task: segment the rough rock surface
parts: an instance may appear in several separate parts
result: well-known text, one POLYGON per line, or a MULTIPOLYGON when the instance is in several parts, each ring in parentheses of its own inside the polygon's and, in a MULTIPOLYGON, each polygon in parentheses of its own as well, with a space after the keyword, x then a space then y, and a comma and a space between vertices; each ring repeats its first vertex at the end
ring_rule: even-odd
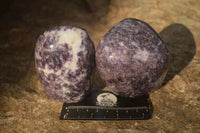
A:
POLYGON ((90 88, 90 77, 95 64, 94 55, 95 51, 94 46, 87 32, 80 28, 68 26, 59 26, 44 32, 39 38, 36 45, 35 52, 35 62, 39 77, 40 80, 49 97, 57 101, 69 103, 79 102, 85 97, 90 88))
POLYGON ((116 25, 110 30, 106 34, 100 42, 97 48, 96 55, 96 64, 101 77, 105 81, 107 86, 115 93, 121 96, 128 97, 133 97, 142 95, 151 91, 159 87, 163 81, 165 77, 167 71, 169 59, 168 56, 169 55, 168 50, 163 42, 159 37, 155 31, 148 25, 140 20, 128 18, 128 19, 123 20, 116 25))
MULTIPOLYGON (((110 0, 94 0, 98 10, 92 13, 88 11, 87 7, 82 0, 48 0, 36 0, 32 1, 28 0, 8 0, 11 2, 9 6, 5 11, 1 13, 0 28, 0 133, 74 133, 78 132, 83 133, 174 133, 200 133, 200 127, 200 64, 200 34, 199 30, 200 24, 200 11, 199 0, 169 0, 165 1, 157 0, 110 0), (167 46, 170 54, 170 63, 168 72, 164 81, 164 85, 158 90, 150 94, 154 109, 152 119, 143 121, 60 121, 59 118, 63 103, 50 100, 46 94, 38 78, 34 62, 34 54, 35 44, 40 34, 46 30, 59 25, 72 25, 82 27, 88 31, 96 47, 106 32, 124 18, 136 18, 144 21, 151 25, 160 36, 167 46)), ((3 6, 2 1, 0 7, 3 6)), ((99 84, 97 82, 96 89, 99 84)))

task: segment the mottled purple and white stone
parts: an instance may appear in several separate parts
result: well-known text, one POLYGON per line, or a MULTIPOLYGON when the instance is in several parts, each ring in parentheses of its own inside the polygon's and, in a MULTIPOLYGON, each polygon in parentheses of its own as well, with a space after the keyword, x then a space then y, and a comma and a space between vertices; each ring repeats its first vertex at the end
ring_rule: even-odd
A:
POLYGON ((167 71, 168 65, 168 50, 163 42, 159 37, 157 33, 147 24, 139 20, 135 19, 128 18, 123 20, 106 33, 106 34, 100 42, 97 48, 96 55, 96 62, 97 68, 102 78, 105 82, 108 88, 112 90, 116 94, 125 97, 133 97, 142 95, 147 93, 160 86, 165 77, 167 71))
POLYGON ((90 38, 87 32, 83 29, 77 27, 67 26, 59 26, 44 32, 38 39, 35 50, 35 63, 40 80, 46 92, 50 98, 57 101, 69 103, 73 103, 81 101, 86 95, 90 88, 90 77, 95 64, 95 51, 93 43, 90 38))

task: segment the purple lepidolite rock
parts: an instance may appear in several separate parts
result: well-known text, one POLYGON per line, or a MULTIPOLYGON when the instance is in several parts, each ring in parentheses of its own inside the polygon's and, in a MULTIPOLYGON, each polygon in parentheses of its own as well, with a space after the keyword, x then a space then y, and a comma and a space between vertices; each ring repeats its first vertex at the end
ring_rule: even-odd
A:
POLYGON ((94 46, 87 32, 83 29, 77 27, 65 26, 60 26, 51 29, 43 33, 39 38, 36 45, 35 52, 35 62, 39 78, 45 90, 49 97, 57 101, 69 103, 73 103, 81 101, 86 95, 90 88, 90 76, 94 67, 95 63, 94 56, 95 58, 95 53, 94 46))
POLYGON ((165 77, 167 71, 168 65, 168 50, 163 42, 159 37, 155 31, 146 23, 136 19, 129 19, 122 20, 122 21, 109 30, 100 42, 97 48, 96 55, 96 64, 101 77, 105 81, 107 86, 115 93, 121 96, 126 97, 133 97, 142 95, 149 92, 154 89, 159 87, 165 77))

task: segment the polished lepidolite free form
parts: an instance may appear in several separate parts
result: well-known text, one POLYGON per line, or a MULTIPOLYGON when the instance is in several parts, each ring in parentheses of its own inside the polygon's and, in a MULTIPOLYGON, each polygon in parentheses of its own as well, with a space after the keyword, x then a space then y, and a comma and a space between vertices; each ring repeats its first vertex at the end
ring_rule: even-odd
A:
POLYGON ((81 101, 86 95, 90 88, 90 76, 94 67, 95 62, 94 59, 95 53, 94 46, 88 34, 84 29, 76 27, 66 26, 59 26, 44 32, 39 38, 36 45, 35 52, 35 63, 40 80, 49 97, 57 101, 69 103, 73 103, 81 101))
POLYGON ((97 67, 101 77, 105 81, 108 88, 112 90, 116 94, 125 97, 133 97, 142 95, 151 91, 160 86, 165 77, 167 71, 168 65, 168 50, 163 42, 158 35, 149 25, 142 21, 135 19, 128 18, 130 19, 125 19, 120 22, 111 29, 106 34, 100 42, 97 48, 96 55, 96 61, 97 67))

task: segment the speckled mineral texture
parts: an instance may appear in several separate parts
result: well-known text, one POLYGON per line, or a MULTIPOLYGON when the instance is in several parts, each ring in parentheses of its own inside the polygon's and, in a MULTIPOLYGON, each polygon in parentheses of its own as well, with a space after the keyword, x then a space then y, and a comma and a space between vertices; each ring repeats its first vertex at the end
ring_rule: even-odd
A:
POLYGON ((129 97, 139 96, 149 92, 154 89, 159 87, 164 79, 167 71, 168 63, 168 50, 162 40, 158 36, 156 32, 148 25, 140 20, 128 18, 128 19, 123 20, 108 31, 99 44, 97 48, 96 57, 96 61, 97 67, 102 78, 106 83, 109 89, 120 96, 129 97))
MULTIPOLYGON (((200 38, 200 34, 199 30, 200 24, 200 8, 199 0, 93 0, 97 8, 97 12, 89 12, 83 0, 19 0, 11 0, 9 7, 1 13, 0 22, 0 133, 199 133, 200 131, 200 38), (40 34, 46 30, 59 25, 71 25, 83 27, 87 30, 96 47, 105 34, 109 29, 125 18, 136 18, 144 21, 153 27, 168 47, 171 58, 168 72, 164 81, 165 83, 161 88, 149 94, 151 98, 153 106, 153 114, 152 119, 143 121, 139 120, 129 121, 61 121, 59 118, 63 103, 53 101, 49 99, 38 78, 34 62, 34 56, 35 44, 40 34)), ((97 82, 94 87, 101 86, 101 82, 97 82)), ((5 6, 1 2, 0 7, 5 6)))
POLYGON ((49 97, 57 101, 69 103, 81 101, 86 95, 90 88, 90 76, 94 67, 94 47, 92 42, 87 32, 80 28, 68 26, 59 26, 44 32, 39 38, 36 45, 35 52, 35 62, 39 77, 40 80, 49 97))

